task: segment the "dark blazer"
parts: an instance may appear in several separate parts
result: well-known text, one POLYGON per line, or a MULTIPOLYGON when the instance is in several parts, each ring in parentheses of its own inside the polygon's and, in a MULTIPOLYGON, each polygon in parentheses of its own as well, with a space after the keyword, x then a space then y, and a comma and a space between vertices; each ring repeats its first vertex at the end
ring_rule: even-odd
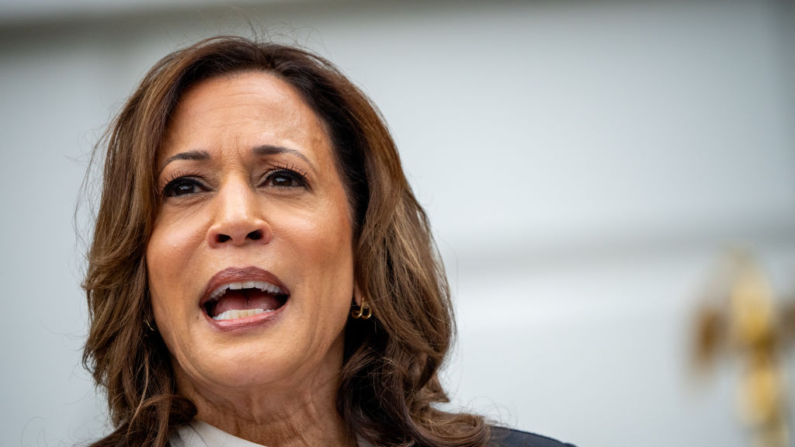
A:
POLYGON ((496 447, 575 447, 574 445, 560 442, 556 440, 539 435, 508 428, 500 427, 492 427, 491 431, 492 433, 491 438, 492 444, 496 447))

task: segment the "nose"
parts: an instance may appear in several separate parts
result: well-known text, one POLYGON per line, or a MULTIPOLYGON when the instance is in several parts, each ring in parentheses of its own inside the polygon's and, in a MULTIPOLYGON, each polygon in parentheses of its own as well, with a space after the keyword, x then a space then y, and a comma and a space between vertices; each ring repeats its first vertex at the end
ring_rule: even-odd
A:
POLYGON ((241 246, 249 244, 267 244, 270 240, 272 235, 268 224, 264 218, 256 193, 244 181, 231 181, 220 189, 214 200, 214 220, 207 233, 209 247, 218 248, 224 246, 241 246))

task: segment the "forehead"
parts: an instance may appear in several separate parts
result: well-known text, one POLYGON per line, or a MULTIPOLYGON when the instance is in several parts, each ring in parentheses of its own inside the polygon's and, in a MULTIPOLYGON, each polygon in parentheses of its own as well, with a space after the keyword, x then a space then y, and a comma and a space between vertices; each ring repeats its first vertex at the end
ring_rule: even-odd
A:
POLYGON ((320 148, 330 149, 328 135, 324 124, 305 102, 297 90, 276 76, 263 71, 248 71, 207 79, 192 86, 183 93, 171 115, 158 155, 158 160, 183 150, 200 149, 211 150, 234 148, 243 149, 264 144, 286 145, 309 151, 320 148))

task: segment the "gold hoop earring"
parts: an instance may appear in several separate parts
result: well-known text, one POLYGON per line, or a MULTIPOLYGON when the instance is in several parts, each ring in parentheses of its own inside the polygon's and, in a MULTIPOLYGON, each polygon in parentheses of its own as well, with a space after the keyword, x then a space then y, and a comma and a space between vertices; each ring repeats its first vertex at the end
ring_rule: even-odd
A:
POLYGON ((360 318, 365 320, 369 319, 372 315, 372 311, 370 307, 365 304, 365 300, 363 296, 361 305, 352 305, 353 309, 351 312, 351 316, 355 319, 360 319, 360 318))

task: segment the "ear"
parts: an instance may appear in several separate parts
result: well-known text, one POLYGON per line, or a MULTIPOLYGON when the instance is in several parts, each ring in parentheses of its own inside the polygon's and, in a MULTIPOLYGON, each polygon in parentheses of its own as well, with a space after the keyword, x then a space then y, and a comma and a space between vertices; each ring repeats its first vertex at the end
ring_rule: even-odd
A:
POLYGON ((353 297, 354 301, 357 306, 361 306, 362 302, 362 294, 360 289, 356 281, 354 279, 354 290, 353 297))

